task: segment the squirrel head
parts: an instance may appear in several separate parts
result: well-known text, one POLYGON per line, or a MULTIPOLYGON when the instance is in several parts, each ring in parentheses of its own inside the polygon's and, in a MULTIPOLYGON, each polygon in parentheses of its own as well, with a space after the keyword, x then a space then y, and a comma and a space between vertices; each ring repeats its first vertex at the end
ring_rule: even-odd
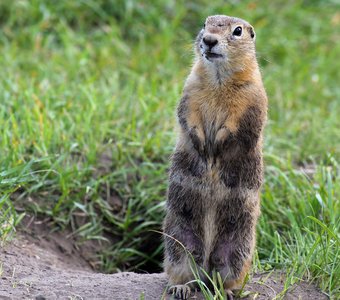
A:
POLYGON ((219 68, 230 73, 243 71, 242 70, 253 61, 256 61, 255 46, 255 32, 253 27, 247 22, 238 18, 221 15, 214 15, 207 18, 203 26, 196 39, 195 46, 196 58, 209 68, 219 68))

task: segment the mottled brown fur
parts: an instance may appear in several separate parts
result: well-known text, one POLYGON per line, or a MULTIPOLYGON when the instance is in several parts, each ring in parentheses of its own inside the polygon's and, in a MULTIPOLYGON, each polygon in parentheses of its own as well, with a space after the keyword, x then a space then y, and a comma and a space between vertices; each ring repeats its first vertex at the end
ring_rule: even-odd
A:
POLYGON ((183 247, 192 254, 197 265, 210 273, 218 270, 224 279, 224 285, 230 297, 230 291, 241 284, 249 269, 255 245, 255 228, 260 209, 259 191, 263 180, 262 145, 262 133, 266 118, 267 108, 267 100, 255 54, 255 34, 251 25, 240 19, 224 16, 213 16, 207 18, 204 29, 198 34, 195 45, 196 59, 183 91, 183 96, 179 104, 177 113, 180 126, 179 138, 173 155, 169 176, 169 183, 166 218, 164 222, 165 242, 165 255, 164 266, 169 278, 169 283, 176 286, 170 289, 178 298, 187 299, 188 291, 184 285, 189 281, 194 279, 190 266, 190 259, 183 247), (201 40, 205 39, 218 40, 213 48, 201 40), (242 36, 236 36, 233 32, 238 25, 242 28, 242 36))

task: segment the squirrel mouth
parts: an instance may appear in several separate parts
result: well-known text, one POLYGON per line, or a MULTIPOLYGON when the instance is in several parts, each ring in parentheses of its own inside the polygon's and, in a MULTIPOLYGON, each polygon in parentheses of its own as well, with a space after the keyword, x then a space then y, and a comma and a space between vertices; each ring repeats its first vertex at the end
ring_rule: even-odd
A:
POLYGON ((205 51, 204 53, 205 57, 209 60, 217 58, 220 58, 224 56, 221 54, 216 53, 208 51, 205 51))

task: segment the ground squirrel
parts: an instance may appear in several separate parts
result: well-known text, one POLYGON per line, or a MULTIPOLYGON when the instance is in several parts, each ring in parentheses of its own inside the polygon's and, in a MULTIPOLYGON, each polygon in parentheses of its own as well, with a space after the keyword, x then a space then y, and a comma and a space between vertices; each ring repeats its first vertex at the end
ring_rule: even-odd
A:
MULTIPOLYGON (((176 298, 185 299, 189 298, 191 285, 186 283, 195 279, 190 266, 191 261, 183 247, 192 254, 198 269, 203 268, 209 275, 214 271, 219 272, 224 280, 224 286, 230 300, 232 297, 232 290, 241 284, 250 267, 255 244, 255 229, 260 210, 259 192, 263 179, 262 144, 262 135, 267 113, 267 99, 256 58, 254 29, 249 23, 241 19, 222 15, 209 16, 195 41, 195 60, 190 74, 186 80, 182 98, 178 106, 179 136, 171 161, 165 219, 163 227, 165 235, 165 251, 164 268, 169 277, 169 292, 175 294, 176 298)), ((209 283, 202 273, 201 278, 209 283)))

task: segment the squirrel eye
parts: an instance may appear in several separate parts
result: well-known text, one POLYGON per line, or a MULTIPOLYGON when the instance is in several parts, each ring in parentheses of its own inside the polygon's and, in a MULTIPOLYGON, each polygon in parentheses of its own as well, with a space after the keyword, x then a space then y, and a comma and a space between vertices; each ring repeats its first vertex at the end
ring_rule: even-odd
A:
POLYGON ((204 22, 203 28, 205 28, 206 24, 204 22))
POLYGON ((242 32, 242 28, 243 27, 239 26, 235 28, 233 32, 233 35, 236 36, 241 36, 242 32))

